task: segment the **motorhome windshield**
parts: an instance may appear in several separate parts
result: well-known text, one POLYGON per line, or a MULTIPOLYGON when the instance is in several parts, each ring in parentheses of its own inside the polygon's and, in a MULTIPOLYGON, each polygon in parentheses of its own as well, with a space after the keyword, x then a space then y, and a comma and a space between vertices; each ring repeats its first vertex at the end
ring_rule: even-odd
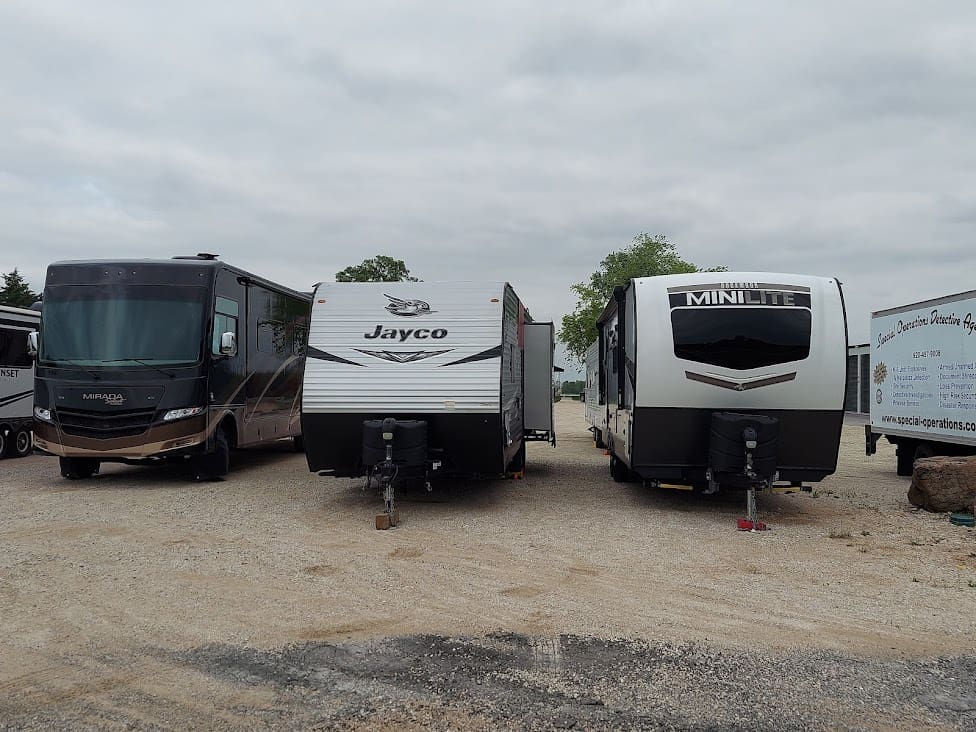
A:
POLYGON ((207 288, 191 286, 148 285, 61 285, 46 288, 44 299, 39 361, 51 365, 153 367, 196 363, 201 357, 207 288))
POLYGON ((811 331, 811 312, 804 308, 764 308, 760 307, 738 308, 712 308, 683 308, 672 310, 671 316, 675 356, 686 360, 738 370, 745 370, 805 359, 809 355, 811 331))

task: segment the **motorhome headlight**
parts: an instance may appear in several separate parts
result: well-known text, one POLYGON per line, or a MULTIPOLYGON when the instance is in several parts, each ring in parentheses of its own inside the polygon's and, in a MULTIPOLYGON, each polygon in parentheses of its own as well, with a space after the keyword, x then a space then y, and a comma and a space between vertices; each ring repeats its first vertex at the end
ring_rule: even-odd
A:
POLYGON ((204 411, 204 407, 194 407, 190 408, 184 408, 171 410, 165 413, 163 417, 163 421, 172 421, 198 415, 204 411))
POLYGON ((43 421, 50 422, 52 419, 51 411, 48 409, 39 406, 35 406, 34 411, 34 416, 39 419, 43 421))

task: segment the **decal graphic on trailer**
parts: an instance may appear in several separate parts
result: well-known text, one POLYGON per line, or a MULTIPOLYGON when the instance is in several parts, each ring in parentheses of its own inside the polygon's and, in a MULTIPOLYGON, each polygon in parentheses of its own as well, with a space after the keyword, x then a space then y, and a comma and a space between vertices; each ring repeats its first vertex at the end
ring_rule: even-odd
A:
POLYGON ((427 302, 420 300, 406 300, 394 297, 384 293, 384 296, 388 298, 391 302, 384 308, 389 312, 395 315, 409 317, 431 314, 438 311, 430 310, 430 306, 427 302))

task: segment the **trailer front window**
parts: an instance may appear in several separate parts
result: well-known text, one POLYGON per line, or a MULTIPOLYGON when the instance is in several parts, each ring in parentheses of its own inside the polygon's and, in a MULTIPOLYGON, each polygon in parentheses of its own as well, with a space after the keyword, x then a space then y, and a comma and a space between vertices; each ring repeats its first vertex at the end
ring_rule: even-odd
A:
POLYGON ((58 285, 45 290, 39 361, 51 365, 131 367, 163 366, 196 363, 201 357, 207 288, 191 286, 144 285, 58 285))
POLYGON ((705 308, 679 308, 672 310, 671 317, 675 356, 682 359, 738 370, 752 369, 805 359, 809 355, 811 331, 811 312, 804 308, 728 308, 709 307, 705 308))

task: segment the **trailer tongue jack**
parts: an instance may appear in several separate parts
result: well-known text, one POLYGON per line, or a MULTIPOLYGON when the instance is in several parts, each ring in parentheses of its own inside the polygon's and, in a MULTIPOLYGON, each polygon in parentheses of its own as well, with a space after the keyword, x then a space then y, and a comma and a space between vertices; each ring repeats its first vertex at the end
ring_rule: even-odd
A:
POLYGON ((399 470, 393 460, 393 443, 396 420, 392 418, 385 418, 382 423, 382 437, 385 448, 385 459, 377 468, 377 476, 383 489, 384 512, 377 514, 375 518, 375 525, 378 530, 384 530, 399 525, 399 513, 395 507, 395 483, 399 470))
POLYGON ((384 511, 375 515, 375 529, 385 530, 400 524, 400 515, 395 503, 395 492, 398 482, 405 479, 414 479, 426 481, 427 425, 425 421, 411 420, 399 420, 389 417, 381 420, 366 420, 363 424, 363 462, 368 471, 368 486, 374 477, 383 491, 384 511))
POLYGON ((762 531, 768 528, 765 523, 758 521, 755 495, 757 484, 761 487, 768 487, 769 483, 761 478, 755 471, 753 459, 753 451, 758 447, 758 436, 756 430, 748 426, 743 432, 743 439, 745 446, 745 467, 743 472, 749 483, 747 490, 747 518, 738 520, 738 526, 739 530, 756 531, 762 531))
POLYGON ((708 468, 709 492, 716 492, 721 484, 746 489, 747 517, 736 522, 740 531, 765 531, 768 527, 758 519, 756 504, 756 491, 770 488, 777 477, 779 420, 769 416, 717 412, 712 415, 708 468))

